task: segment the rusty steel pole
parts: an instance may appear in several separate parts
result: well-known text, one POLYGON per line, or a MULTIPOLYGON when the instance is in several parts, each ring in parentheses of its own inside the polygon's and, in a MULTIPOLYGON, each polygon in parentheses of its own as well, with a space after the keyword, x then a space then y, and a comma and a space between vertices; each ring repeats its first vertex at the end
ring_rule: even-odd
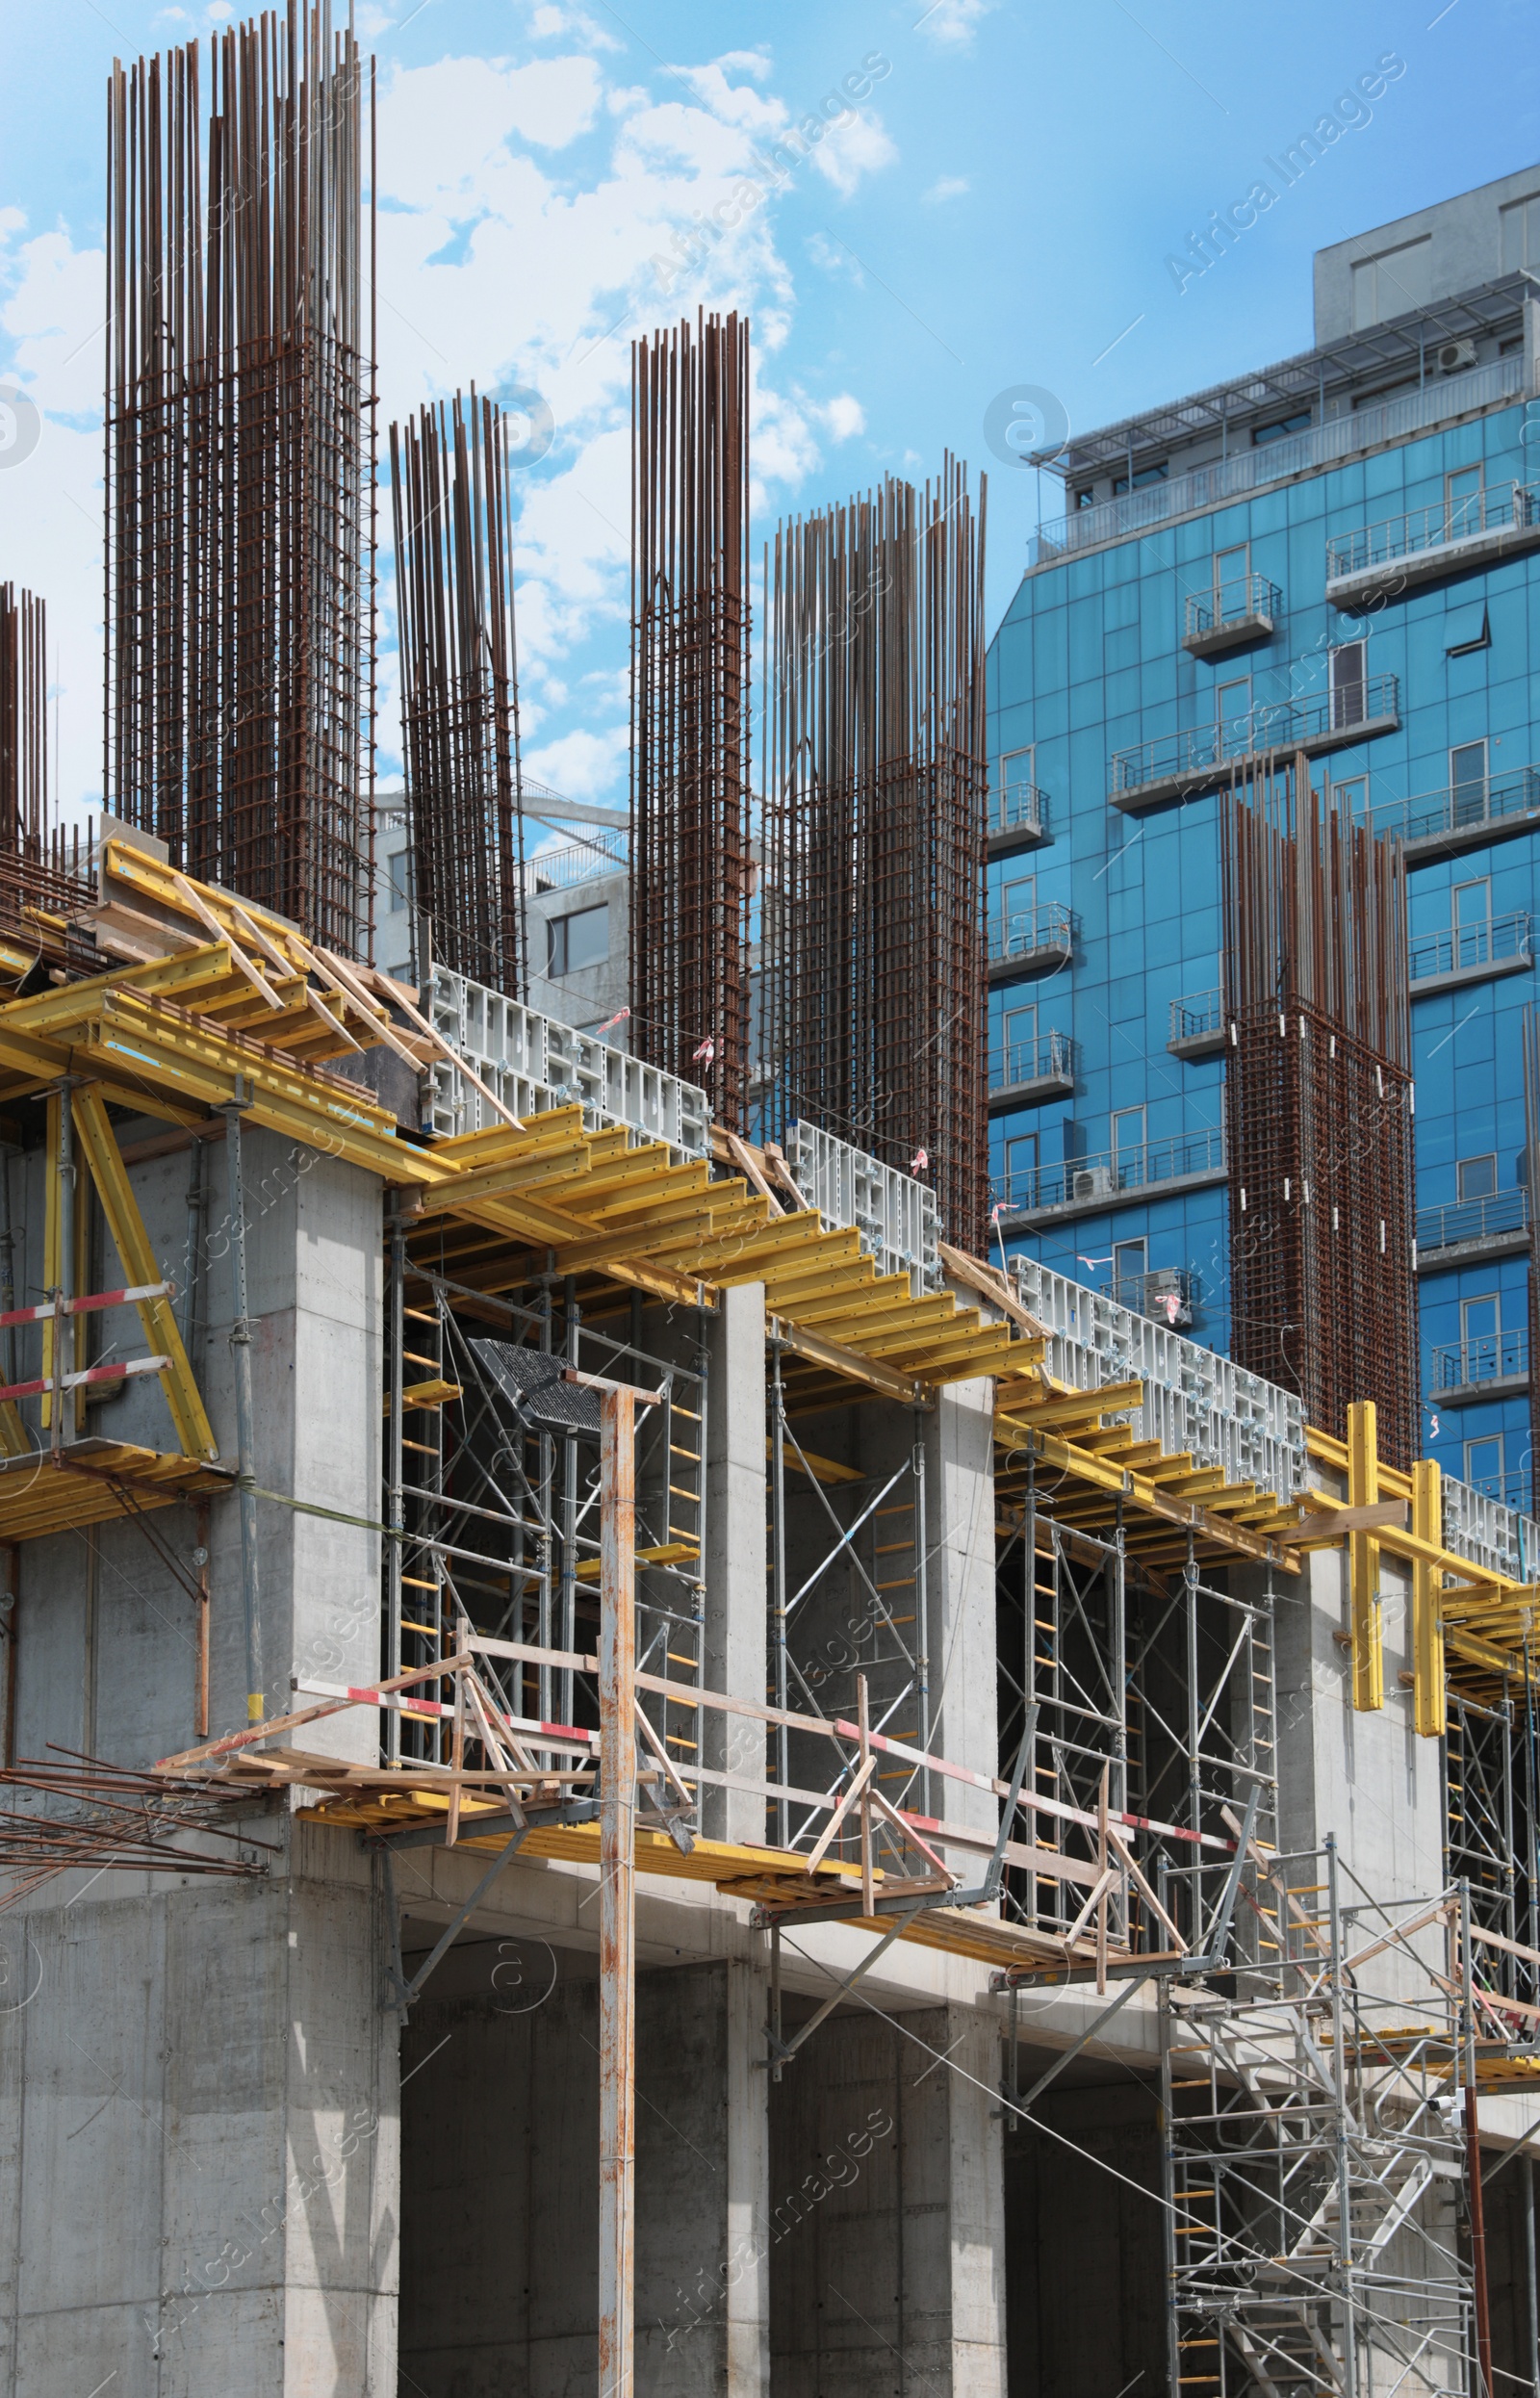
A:
POLYGON ((601 1828, 600 2004, 601 2080, 598 2363, 600 2398, 631 2398, 633 2367, 635 1977, 634 1840, 636 1756, 635 1701, 635 1570, 634 1394, 628 1386, 612 1384, 602 1389, 601 1635, 599 1652, 601 1828))

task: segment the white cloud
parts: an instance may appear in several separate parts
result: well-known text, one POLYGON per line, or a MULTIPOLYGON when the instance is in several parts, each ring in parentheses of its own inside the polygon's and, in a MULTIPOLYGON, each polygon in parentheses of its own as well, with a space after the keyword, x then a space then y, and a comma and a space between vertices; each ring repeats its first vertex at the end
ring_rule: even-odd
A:
POLYGON ((852 394, 839 394, 818 406, 814 413, 827 427, 832 439, 839 443, 866 430, 863 407, 852 394))
POLYGON ((814 264, 830 276, 844 275, 860 287, 864 280, 860 262, 846 246, 822 232, 816 231, 808 238, 807 248, 814 264))
POLYGON ((524 764, 530 774, 568 798, 598 801, 617 794, 623 803, 625 794, 624 763, 629 744, 629 725, 621 722, 596 734, 579 728, 560 736, 545 746, 524 751, 524 764))
POLYGON ((996 6, 996 0, 937 0, 916 22, 915 29, 939 43, 956 47, 970 47, 976 26, 996 6))
POLYGON ((812 163, 842 196, 848 197, 856 191, 862 177, 894 163, 899 154, 876 113, 854 114, 848 122, 832 126, 812 154, 812 163))
POLYGON ((966 193, 970 188, 969 178, 958 176, 941 176, 921 195, 926 203, 938 204, 966 193))

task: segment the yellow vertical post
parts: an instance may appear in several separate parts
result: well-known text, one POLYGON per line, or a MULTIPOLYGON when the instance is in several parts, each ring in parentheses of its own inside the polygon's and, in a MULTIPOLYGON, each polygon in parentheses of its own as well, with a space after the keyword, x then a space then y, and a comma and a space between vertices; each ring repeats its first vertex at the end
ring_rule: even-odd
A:
MULTIPOLYGON (((91 1292, 91 1230, 90 1179, 76 1174, 73 1216, 73 1268, 70 1289, 76 1299, 91 1292)), ((74 1318, 70 1363, 72 1370, 84 1369, 89 1357, 89 1318, 74 1318)), ((78 1439, 87 1432, 88 1389, 79 1384, 73 1392, 72 1435, 78 1439)))
MULTIPOLYGON (((88 1087, 74 1093, 73 1115, 107 1221, 130 1287, 152 1286, 162 1276, 99 1092, 88 1087)), ((169 1359, 164 1378, 169 1407, 183 1453, 191 1457, 215 1457, 218 1450, 186 1354, 171 1302, 165 1296, 136 1302, 143 1334, 153 1352, 169 1359)))
MULTIPOLYGON (((1415 1730, 1420 1737, 1442 1738, 1446 1727, 1445 1661, 1439 1593, 1442 1575, 1431 1562, 1417 1560, 1413 1569, 1413 1662, 1415 1730)), ((1442 1546, 1441 1469, 1437 1462, 1426 1458, 1415 1461, 1412 1472, 1412 1533, 1420 1538, 1442 1546)))
MULTIPOLYGON (((1381 1606, 1379 1596, 1379 1545, 1369 1533, 1352 1533, 1348 1538, 1353 1706, 1361 1713, 1381 1710, 1384 1702, 1381 1606)), ((1350 1403, 1348 1411, 1348 1507, 1373 1505, 1378 1499, 1377 1424, 1373 1402, 1350 1403)))
MULTIPOLYGON (((61 1094, 55 1091, 48 1094, 46 1105, 45 1199, 43 1281, 45 1298, 55 1300, 62 1284, 63 1252, 59 1169, 61 1131, 61 1094)), ((51 1385, 56 1364, 57 1320, 51 1316, 43 1322, 41 1375, 51 1385)), ((50 1387, 40 1397, 40 1419, 43 1429, 51 1429, 53 1416, 53 1394, 50 1387)))

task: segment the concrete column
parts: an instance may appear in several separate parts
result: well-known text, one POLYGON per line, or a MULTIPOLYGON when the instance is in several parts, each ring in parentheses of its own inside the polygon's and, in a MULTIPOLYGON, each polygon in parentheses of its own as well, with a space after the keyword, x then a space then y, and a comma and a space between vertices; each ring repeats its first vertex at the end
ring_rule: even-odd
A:
MULTIPOLYGON (((981 1379, 946 1386, 937 1393, 935 1411, 924 1419, 927 1470, 928 1595, 932 1750, 983 1774, 998 1774, 992 1436, 993 1381, 981 1379)), ((994 1833, 999 1806, 988 1792, 950 1781, 931 1793, 935 1812, 994 1833)))
POLYGON ((909 2387, 951 2398, 1004 2398, 1006 2376, 1004 2203, 1000 2124, 994 2119, 999 2044, 995 2025, 966 2007, 943 2004, 886 2021, 870 2013, 837 2015, 813 2034, 772 2094, 772 2338, 776 2398, 865 2398, 872 2391, 909 2387))
MULTIPOLYGON (((763 1704, 766 1683, 765 1286, 749 1283, 725 1290, 711 1323, 707 1392, 705 1574, 706 1587, 706 1682, 713 1690, 763 1704)), ((756 1781, 765 1778, 764 1729, 751 1719, 712 1713, 704 1719, 702 1763, 756 1781)), ((703 1827, 711 1837, 757 1844, 764 1838, 765 1801, 752 1792, 715 1790, 707 1793, 703 1808, 703 1827)))

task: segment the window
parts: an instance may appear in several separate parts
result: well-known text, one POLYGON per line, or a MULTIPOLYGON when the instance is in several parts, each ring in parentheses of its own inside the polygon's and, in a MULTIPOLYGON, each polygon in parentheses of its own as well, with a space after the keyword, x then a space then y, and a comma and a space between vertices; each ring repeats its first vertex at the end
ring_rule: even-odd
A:
POLYGON ((1035 1203, 1039 1155, 1039 1137, 1035 1132, 1012 1137, 1005 1143, 1006 1201, 1009 1206, 1028 1207, 1035 1203))
POLYGON ((1361 330, 1427 304, 1431 296, 1431 236, 1426 236, 1353 264, 1351 271, 1352 330, 1361 330))
POLYGON ((1115 1243, 1113 1257, 1115 1297, 1122 1305, 1140 1308, 1143 1297, 1142 1285, 1148 1271, 1147 1240, 1142 1238, 1115 1243))
POLYGON ((1252 747, 1250 721, 1251 704, 1251 684, 1249 676, 1217 685, 1217 712, 1221 737, 1221 753, 1226 758, 1244 755, 1252 747))
POLYGON ((1253 446, 1266 446, 1288 437, 1308 428, 1312 420, 1311 410, 1307 408, 1282 419, 1253 428, 1251 438, 1253 446))
POLYGON ((1452 540, 1481 529, 1482 469, 1480 464, 1448 473, 1445 478, 1448 537, 1452 540))
POLYGON ((1142 1149, 1145 1142, 1145 1107, 1142 1104, 1114 1112, 1111 1119, 1111 1144, 1114 1160, 1131 1155, 1134 1151, 1142 1149))
POLYGON ((1480 877, 1453 886, 1451 893, 1451 921, 1453 933, 1453 964, 1456 968, 1482 966, 1489 962, 1491 940, 1491 910, 1490 878, 1480 877))
POLYGON ((1095 493, 1093 485, 1080 489, 1075 496, 1076 510, 1088 508, 1095 504, 1095 493))
POLYGON ((1003 1017, 1004 1079, 1007 1084, 1030 1080, 1035 1071, 1038 1016, 1037 1004, 1010 1008, 1003 1017))
POLYGON ((1540 264, 1540 193, 1505 205, 1500 212, 1502 242, 1502 272, 1506 273, 1540 264))
POLYGON ((1248 602, 1249 546, 1243 544, 1217 553, 1213 562, 1215 617, 1218 624, 1224 624, 1246 613, 1248 602))
POLYGON ((1331 805, 1351 823, 1368 824, 1369 817, 1368 776, 1361 775, 1330 786, 1331 805))
POLYGON ((1450 776, 1452 820, 1455 826, 1480 821, 1486 813, 1487 746, 1485 739, 1453 747, 1450 752, 1450 776))
POLYGON ((1034 874, 1013 880, 1004 884, 1002 897, 1005 931, 1008 947, 1020 947, 1029 944, 1034 935, 1037 879, 1034 874))
POLYGON ((1486 605, 1483 600, 1450 608, 1444 619, 1444 644, 1447 656, 1464 655, 1489 646, 1490 636, 1486 605))
POLYGON ((389 894, 389 913, 398 913, 408 906, 408 889, 409 858, 406 850, 402 849, 390 855, 387 861, 389 894))
POLYGON ((608 903, 548 919, 548 974, 556 978, 603 963, 609 954, 608 903))
POLYGON ((1479 1199, 1494 1195, 1498 1189, 1496 1153, 1487 1153, 1459 1161, 1456 1168, 1458 1199, 1462 1202, 1479 1199))
POLYGON ((1500 1297, 1496 1294, 1488 1294, 1464 1300, 1461 1303, 1461 1345, 1491 1343, 1500 1329, 1500 1297))
POLYGON ((998 797, 996 822, 1002 828, 1035 821, 1035 747, 1027 745, 1000 756, 998 763, 998 797))
POLYGON ((1502 1499, 1504 1469, 1504 1447, 1502 1433, 1466 1441, 1464 1445, 1464 1479, 1472 1487, 1487 1496, 1502 1499))
MULTIPOLYGON (((1168 461, 1161 461, 1134 471, 1132 478, 1132 488, 1137 489, 1167 481, 1168 474, 1168 461)), ((1126 494, 1130 488, 1129 478, 1126 474, 1116 478, 1113 487, 1115 495, 1126 494)))
POLYGON ((1362 723, 1365 716, 1366 644, 1362 640, 1342 644, 1329 652, 1332 726, 1339 729, 1362 723))

